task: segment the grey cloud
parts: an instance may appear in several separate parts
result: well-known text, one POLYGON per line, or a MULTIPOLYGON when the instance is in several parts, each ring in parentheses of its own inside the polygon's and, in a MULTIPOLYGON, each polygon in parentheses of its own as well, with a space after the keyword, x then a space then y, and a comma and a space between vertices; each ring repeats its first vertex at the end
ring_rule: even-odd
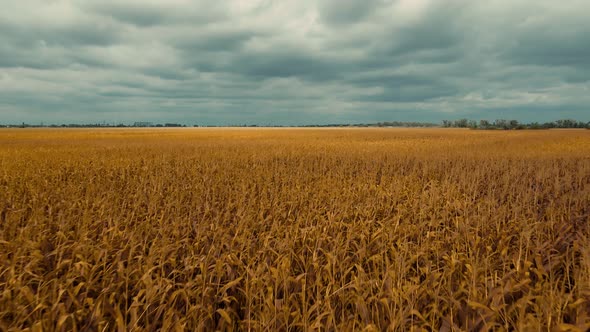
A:
POLYGON ((555 27, 555 31, 529 31, 521 36, 517 36, 513 45, 502 55, 506 60, 522 64, 532 64, 552 66, 570 66, 574 67, 583 66, 590 66, 590 39, 588 39, 590 32, 590 27, 582 30, 559 31, 561 27, 555 27))
POLYGON ((73 24, 50 26, 44 24, 32 25, 18 25, 0 22, 0 29, 3 31, 1 39, 4 43, 7 43, 21 47, 33 47, 39 44, 50 46, 56 46, 73 47, 90 45, 105 46, 111 45, 118 42, 122 32, 120 27, 114 25, 107 22, 96 24, 92 22, 80 22, 73 24))
POLYGON ((207 30, 203 29, 190 29, 177 36, 173 37, 170 41, 172 45, 185 53, 189 57, 202 52, 239 52, 241 47, 249 40, 260 34, 253 31, 230 30, 224 31, 220 29, 216 30, 212 29, 207 30))
POLYGON ((171 1, 35 2, 11 2, 0 18, 0 123, 28 121, 127 121, 142 120, 218 124, 258 123, 295 124, 314 122, 360 122, 398 120, 415 121, 437 121, 444 118, 468 117, 493 119, 502 117, 533 121, 545 121, 565 116, 590 121, 590 45, 587 41, 590 27, 584 15, 590 8, 586 1, 576 0, 567 8, 546 0, 537 1, 527 0, 517 5, 507 1, 475 2, 464 0, 279 1, 261 0, 249 2, 171 1), (33 14, 14 17, 15 10, 33 14))
POLYGON ((1 67, 23 67, 45 69, 67 67, 73 64, 99 65, 99 62, 80 56, 80 48, 89 46, 106 47, 120 42, 120 35, 125 32, 121 28, 106 22, 95 24, 91 22, 80 22, 57 25, 49 25, 42 23, 31 25, 9 23, 0 21, 0 63, 1 67))
POLYGON ((380 86, 385 85, 396 88, 407 86, 426 86, 431 85, 439 79, 435 77, 422 76, 415 74, 414 75, 408 74, 393 74, 377 73, 377 74, 362 76, 351 79, 350 82, 360 85, 369 86, 380 86))
POLYGON ((270 78, 275 77, 300 77, 312 80, 318 79, 322 80, 336 76, 338 64, 311 54, 299 53, 275 53, 273 54, 246 54, 237 58, 232 67, 234 72, 239 72, 254 77, 270 78))
POLYGON ((434 99, 451 96, 455 96, 462 91, 455 84, 448 82, 443 78, 422 76, 419 74, 393 74, 389 75, 375 75, 352 80, 351 82, 357 86, 361 86, 379 88, 381 92, 364 96, 358 99, 362 101, 387 102, 398 102, 405 103, 429 101, 434 99))
POLYGON ((366 0, 362 1, 352 0, 323 0, 318 2, 319 11, 322 19, 329 24, 339 25, 344 24, 353 24, 361 21, 371 14, 385 6, 386 2, 383 0, 366 0))
POLYGON ((178 4, 162 2, 156 4, 152 1, 102 1, 93 3, 84 3, 80 6, 83 10, 91 12, 114 19, 122 23, 134 25, 140 28, 151 27, 161 25, 174 25, 189 24, 200 26, 227 18, 224 12, 223 2, 198 1, 194 2, 192 6, 186 4, 178 4))
POLYGON ((459 90, 452 86, 448 85, 418 85, 414 86, 387 87, 382 93, 362 97, 358 99, 363 101, 408 103, 409 102, 424 102, 444 97, 453 96, 457 94, 459 90))
POLYGON ((40 70, 56 68, 62 68, 68 66, 70 63, 66 56, 62 57, 64 55, 62 51, 58 49, 44 49, 39 45, 31 45, 27 47, 16 47, 12 44, 3 43, 0 39, 0 68, 13 68, 22 67, 38 69, 40 70))
POLYGON ((182 81, 187 80, 193 77, 194 73, 190 70, 187 70, 180 68, 177 69, 171 68, 153 67, 155 68, 146 68, 143 72, 145 75, 158 77, 163 79, 177 81, 182 81))
POLYGON ((105 4, 95 5, 93 9, 100 14, 111 17, 121 22, 139 26, 140 27, 146 27, 163 24, 168 21, 172 21, 172 15, 162 12, 161 8, 145 6, 130 6, 123 3, 113 4, 109 6, 105 4))

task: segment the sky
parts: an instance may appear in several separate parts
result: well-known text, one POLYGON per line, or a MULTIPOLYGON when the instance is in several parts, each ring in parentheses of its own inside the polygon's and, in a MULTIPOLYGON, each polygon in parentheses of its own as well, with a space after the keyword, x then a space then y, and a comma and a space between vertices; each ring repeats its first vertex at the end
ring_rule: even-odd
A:
POLYGON ((0 123, 130 123, 142 121, 208 125, 289 125, 394 121, 439 122, 444 119, 510 119, 541 122, 567 118, 590 122, 590 0, 549 0, 348 0, 100 0, 0 0, 0 123))

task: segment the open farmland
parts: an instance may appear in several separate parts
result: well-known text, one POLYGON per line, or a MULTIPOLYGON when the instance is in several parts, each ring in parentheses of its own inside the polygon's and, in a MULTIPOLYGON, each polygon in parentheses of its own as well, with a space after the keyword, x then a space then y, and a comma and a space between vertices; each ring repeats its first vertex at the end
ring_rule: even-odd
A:
POLYGON ((8 129, 0 131, 0 330, 171 330, 382 330, 405 331, 415 327, 430 330, 580 330, 590 329, 590 130, 513 131, 478 131, 446 129, 94 129, 88 130, 8 129))

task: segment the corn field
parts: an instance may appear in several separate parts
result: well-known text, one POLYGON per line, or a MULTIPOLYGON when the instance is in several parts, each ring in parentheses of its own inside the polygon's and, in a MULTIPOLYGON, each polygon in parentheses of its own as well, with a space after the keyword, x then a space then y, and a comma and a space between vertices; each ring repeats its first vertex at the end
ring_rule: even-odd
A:
POLYGON ((233 331, 409 331, 517 330, 586 331, 590 328, 590 130, 482 131, 454 129, 178 129, 4 129, 0 131, 0 331, 233 331))

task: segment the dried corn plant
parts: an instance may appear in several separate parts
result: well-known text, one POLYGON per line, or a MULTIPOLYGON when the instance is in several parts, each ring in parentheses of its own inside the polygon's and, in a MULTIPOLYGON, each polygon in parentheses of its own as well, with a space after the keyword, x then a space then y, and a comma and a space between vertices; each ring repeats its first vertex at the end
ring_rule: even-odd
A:
POLYGON ((166 331, 287 330, 297 331, 518 330, 587 331, 590 327, 590 131, 530 131, 508 132, 429 129, 303 129, 33 130, 0 130, 0 330, 46 331, 162 330, 166 331))

